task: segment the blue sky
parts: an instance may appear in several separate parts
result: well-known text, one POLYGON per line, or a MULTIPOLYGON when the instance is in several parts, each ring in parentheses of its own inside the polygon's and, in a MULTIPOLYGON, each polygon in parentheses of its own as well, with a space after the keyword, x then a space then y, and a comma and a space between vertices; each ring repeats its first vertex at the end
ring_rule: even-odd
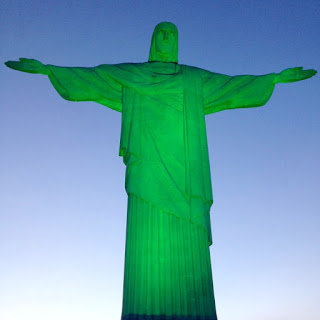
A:
MULTIPOLYGON (((2 65, 0 69, 1 77, 1 143, 0 288, 0 319, 5 320, 85 320, 120 319, 121 310, 126 218, 126 195, 124 189, 124 166, 118 154, 121 114, 91 102, 74 103, 63 100, 55 91, 45 76, 15 72, 2 65)), ((206 118, 214 197, 212 212, 213 244, 210 248, 218 316, 220 320, 318 320, 320 311, 320 212, 319 195, 320 81, 318 76, 302 82, 277 85, 269 103, 263 107, 219 112, 206 118)), ((46 63, 63 66, 95 66, 103 63, 142 62, 147 60, 154 25, 162 21, 171 21, 177 25, 179 32, 179 62, 230 75, 271 73, 298 66, 320 70, 319 58, 320 4, 317 0, 219 1, 77 1, 3 0, 0 13, 1 63, 21 57, 34 58, 46 63)))

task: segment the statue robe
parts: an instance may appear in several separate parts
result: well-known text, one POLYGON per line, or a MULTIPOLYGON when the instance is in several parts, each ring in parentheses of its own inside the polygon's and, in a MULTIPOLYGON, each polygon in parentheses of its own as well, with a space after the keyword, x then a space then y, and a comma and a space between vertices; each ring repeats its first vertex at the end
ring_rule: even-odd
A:
POLYGON ((233 77, 183 65, 177 65, 177 70, 166 69, 166 63, 135 63, 101 66, 91 68, 63 67, 49 66, 51 73, 49 77, 55 88, 64 99, 75 101, 94 101, 122 113, 122 122, 119 154, 126 165, 126 190, 129 196, 128 209, 124 290, 122 319, 150 319, 146 316, 167 316, 167 319, 190 319, 216 319, 209 252, 208 247, 212 242, 209 211, 212 204, 211 180, 205 123, 205 115, 228 109, 263 106, 272 95, 274 74, 259 76, 237 76, 233 77), (158 64, 164 68, 153 68, 158 64))

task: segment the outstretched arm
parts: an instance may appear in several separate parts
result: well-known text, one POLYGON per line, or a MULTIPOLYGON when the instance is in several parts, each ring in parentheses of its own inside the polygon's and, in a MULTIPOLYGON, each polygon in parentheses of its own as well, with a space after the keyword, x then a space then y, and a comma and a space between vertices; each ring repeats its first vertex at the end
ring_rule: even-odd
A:
POLYGON ((313 76, 317 73, 314 69, 305 70, 301 67, 296 68, 291 68, 284 70, 278 74, 276 73, 258 76, 248 75, 230 76, 208 72, 204 73, 203 80, 204 108, 205 114, 209 114, 227 109, 246 108, 263 106, 271 97, 275 84, 280 83, 286 83, 303 80, 313 76))
POLYGON ((29 73, 40 74, 48 75, 50 74, 50 70, 47 65, 42 64, 40 61, 33 59, 19 58, 19 61, 9 61, 5 62, 5 65, 10 68, 16 70, 29 73))
POLYGON ((61 67, 50 65, 45 65, 34 59, 19 58, 19 61, 9 61, 5 63, 8 67, 19 71, 38 74, 43 74, 48 76, 53 86, 61 96, 63 98, 70 101, 93 101, 99 103, 117 111, 122 111, 122 85, 114 79, 115 67, 111 65, 102 73, 98 67, 93 68, 75 67, 61 67))
POLYGON ((303 70, 303 67, 297 67, 295 68, 289 68, 284 70, 278 74, 275 74, 274 83, 287 83, 299 81, 304 80, 310 78, 315 75, 317 71, 313 69, 303 70))

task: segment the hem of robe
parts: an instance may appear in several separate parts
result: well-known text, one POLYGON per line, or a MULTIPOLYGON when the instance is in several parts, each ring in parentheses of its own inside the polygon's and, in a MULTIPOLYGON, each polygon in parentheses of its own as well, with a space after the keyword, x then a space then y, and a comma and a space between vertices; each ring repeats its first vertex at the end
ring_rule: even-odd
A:
POLYGON ((192 224, 188 221, 163 211, 152 204, 133 195, 128 196, 128 208, 126 238, 125 263, 123 295, 122 320, 205 320, 217 320, 216 313, 212 277, 211 263, 206 231, 192 224))
POLYGON ((121 317, 121 320, 217 320, 217 317, 213 317, 195 316, 179 316, 155 315, 139 315, 131 314, 129 315, 128 315, 121 317))

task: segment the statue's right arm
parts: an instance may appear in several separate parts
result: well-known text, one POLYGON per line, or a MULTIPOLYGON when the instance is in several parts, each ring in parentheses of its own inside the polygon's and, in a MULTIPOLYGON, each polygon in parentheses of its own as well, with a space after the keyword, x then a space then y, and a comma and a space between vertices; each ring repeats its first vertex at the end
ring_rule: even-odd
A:
POLYGON ((50 69, 39 61, 34 59, 19 58, 19 61, 9 61, 5 62, 5 65, 10 68, 16 70, 24 72, 31 73, 49 75, 50 73, 50 69))
POLYGON ((4 64, 10 68, 23 72, 47 75, 52 84, 61 97, 70 101, 93 101, 115 110, 121 112, 122 108, 122 85, 113 78, 115 68, 111 65, 107 68, 103 68, 95 67, 91 68, 81 67, 62 67, 51 65, 45 65, 34 59, 30 59, 20 58, 19 61, 8 61, 4 64))

